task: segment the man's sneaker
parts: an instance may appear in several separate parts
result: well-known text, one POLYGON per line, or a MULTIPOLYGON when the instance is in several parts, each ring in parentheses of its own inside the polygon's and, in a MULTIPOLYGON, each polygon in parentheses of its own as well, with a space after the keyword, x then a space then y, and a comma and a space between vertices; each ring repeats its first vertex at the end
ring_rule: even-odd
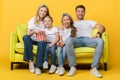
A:
POLYGON ((60 76, 64 75, 65 70, 63 66, 60 66, 59 69, 59 74, 60 76))
POLYGON ((58 74, 59 74, 60 68, 61 67, 57 67, 57 69, 55 73, 58 74))
POLYGON ((31 62, 29 64, 29 71, 32 73, 36 72, 35 71, 34 64, 35 63, 31 62))
POLYGON ((55 72, 56 68, 56 66, 55 65, 51 65, 49 72, 51 74, 55 72))
POLYGON ((100 74, 98 70, 96 69, 98 68, 92 68, 90 71, 91 74, 99 78, 102 78, 102 74, 100 74))
POLYGON ((48 69, 48 62, 46 60, 43 64, 43 69, 48 69))
POLYGON ((38 68, 35 69, 35 74, 39 75, 40 73, 41 75, 41 70, 38 68))
POLYGON ((73 76, 77 70, 75 67, 71 67, 69 73, 68 71, 68 76, 73 76))

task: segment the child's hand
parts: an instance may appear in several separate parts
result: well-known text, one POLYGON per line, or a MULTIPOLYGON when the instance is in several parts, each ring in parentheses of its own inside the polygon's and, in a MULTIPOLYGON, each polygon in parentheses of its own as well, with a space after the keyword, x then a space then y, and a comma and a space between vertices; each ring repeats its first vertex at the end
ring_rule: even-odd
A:
POLYGON ((49 47, 51 47, 55 44, 51 43, 50 42, 49 47))
POLYGON ((59 26, 58 29, 60 30, 64 30, 65 27, 63 26, 59 26))
POLYGON ((57 44, 58 47, 63 47, 64 45, 62 41, 59 41, 57 44))

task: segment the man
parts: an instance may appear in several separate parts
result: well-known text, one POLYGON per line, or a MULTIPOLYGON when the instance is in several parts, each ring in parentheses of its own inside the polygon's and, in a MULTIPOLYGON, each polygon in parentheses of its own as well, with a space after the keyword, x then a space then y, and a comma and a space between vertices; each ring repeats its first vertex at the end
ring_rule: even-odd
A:
POLYGON ((76 38, 71 38, 71 37, 66 40, 66 43, 65 48, 68 59, 69 64, 70 68, 70 72, 69 70, 68 75, 69 76, 75 75, 74 74, 76 71, 76 67, 75 69, 76 64, 76 60, 75 56, 74 47, 94 47, 95 49, 93 60, 92 65, 91 63, 91 68, 90 73, 96 76, 96 77, 100 77, 98 78, 102 77, 102 74, 99 73, 97 69, 99 66, 99 62, 102 54, 104 43, 102 38, 101 37, 102 33, 106 30, 105 29, 102 25, 98 24, 94 21, 90 20, 84 20, 85 12, 85 7, 82 5, 78 5, 77 7, 76 5, 75 12, 76 10, 77 21, 74 22, 74 26, 78 29, 77 30, 76 38), (91 32, 94 28, 98 28, 98 31, 96 35, 92 36, 91 37, 91 32))

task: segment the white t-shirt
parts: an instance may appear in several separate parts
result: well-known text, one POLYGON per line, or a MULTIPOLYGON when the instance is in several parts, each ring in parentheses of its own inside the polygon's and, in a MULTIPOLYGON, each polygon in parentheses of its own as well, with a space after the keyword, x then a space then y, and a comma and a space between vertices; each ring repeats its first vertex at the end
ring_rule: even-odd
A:
POLYGON ((85 37, 91 37, 91 32, 94 27, 97 23, 95 21, 89 20, 79 20, 81 21, 76 21, 75 20, 74 25, 77 29, 77 32, 76 37, 82 37, 80 36, 85 37))
POLYGON ((66 40, 69 36, 70 38, 71 32, 71 28, 67 29, 66 28, 63 30, 59 30, 60 37, 61 35, 62 37, 63 42, 64 44, 66 40))
MULTIPOLYGON (((34 24, 35 20, 35 17, 34 17, 30 19, 28 23, 28 29, 33 30, 43 30, 44 31, 45 30, 45 26, 44 26, 43 22, 39 22, 41 23, 37 26, 34 24)), ((33 34, 31 37, 31 38, 33 41, 37 41, 36 38, 36 34, 33 34)))
POLYGON ((53 42, 56 38, 56 34, 58 31, 59 30, 55 27, 51 28, 53 29, 48 30, 48 28, 45 28, 45 30, 46 38, 50 41, 48 42, 53 42))

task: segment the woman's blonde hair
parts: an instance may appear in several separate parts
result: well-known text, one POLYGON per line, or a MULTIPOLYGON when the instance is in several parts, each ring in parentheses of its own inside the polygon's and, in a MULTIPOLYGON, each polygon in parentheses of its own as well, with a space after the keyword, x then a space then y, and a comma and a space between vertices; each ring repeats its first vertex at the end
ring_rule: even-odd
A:
POLYGON ((38 9, 37 10, 37 11, 34 24, 35 24, 37 27, 42 19, 43 21, 44 16, 43 18, 40 18, 39 14, 39 10, 44 7, 47 9, 47 12, 45 16, 49 16, 50 14, 49 15, 49 10, 47 6, 45 4, 41 4, 43 5, 40 5, 38 9))
POLYGON ((63 13, 62 16, 62 20, 61 21, 63 25, 63 21, 62 21, 65 16, 68 16, 70 20, 70 23, 71 33, 70 37, 75 37, 76 35, 76 31, 77 31, 76 27, 73 26, 74 23, 72 18, 69 14, 65 13, 63 13))

